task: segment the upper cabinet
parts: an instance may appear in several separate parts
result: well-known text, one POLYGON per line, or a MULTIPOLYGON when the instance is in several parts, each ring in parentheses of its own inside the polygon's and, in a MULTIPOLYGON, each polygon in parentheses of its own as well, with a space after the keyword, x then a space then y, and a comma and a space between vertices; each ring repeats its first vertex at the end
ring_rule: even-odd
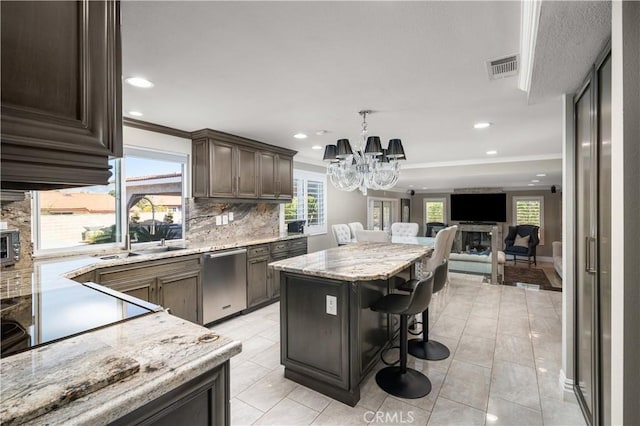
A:
POLYGON ((247 199, 289 201, 293 195, 293 157, 297 152, 209 129, 193 132, 193 197, 200 197, 230 199, 247 199))
POLYGON ((2 111, 1 126, 2 155, 0 172, 3 189, 48 189, 72 186, 107 184, 110 174, 107 158, 122 155, 122 144, 120 7, 118 1, 9 1, 0 3, 1 25, 1 107, 2 111))

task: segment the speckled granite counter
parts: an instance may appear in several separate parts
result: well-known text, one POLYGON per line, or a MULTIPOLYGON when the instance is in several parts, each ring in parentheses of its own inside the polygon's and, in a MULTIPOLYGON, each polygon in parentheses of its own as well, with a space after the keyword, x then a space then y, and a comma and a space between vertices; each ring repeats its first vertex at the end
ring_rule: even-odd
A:
MULTIPOLYGON (((33 424, 105 424, 119 418, 221 364, 241 351, 241 343, 212 333, 207 329, 163 312, 157 312, 142 316, 0 359, 1 384, 0 423, 5 424, 29 422, 33 424)), ((81 285, 71 279, 81 274, 100 268, 196 254, 236 247, 248 246, 304 237, 304 235, 282 235, 282 236, 214 245, 202 244, 179 250, 104 260, 99 257, 81 256, 36 261, 30 269, 3 269, 0 278, 0 295, 3 301, 2 313, 6 313, 5 300, 19 299, 26 304, 40 292, 81 285)), ((89 309, 84 315, 92 315, 89 309)))
POLYGON ((32 420, 28 424, 78 424, 95 425, 106 424, 136 409, 226 361, 241 351, 241 343, 213 334, 209 330, 163 312, 159 312, 25 352, 3 359, 0 364, 2 400, 0 404, 0 423, 5 424, 10 419, 36 413, 36 407, 49 408, 60 407, 32 420), (138 365, 138 371, 126 378, 64 405, 78 388, 91 385, 101 379, 98 375, 104 365, 116 358, 138 365))
POLYGON ((433 249, 429 246, 410 244, 374 243, 354 243, 276 262, 270 263, 270 266, 277 270, 345 281, 384 280, 396 274, 422 258, 426 256, 430 256, 433 249))

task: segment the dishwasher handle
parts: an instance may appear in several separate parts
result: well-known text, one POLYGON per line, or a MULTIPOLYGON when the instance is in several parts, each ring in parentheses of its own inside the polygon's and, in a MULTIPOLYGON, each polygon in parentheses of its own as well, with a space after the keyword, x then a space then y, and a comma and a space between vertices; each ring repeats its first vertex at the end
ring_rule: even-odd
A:
POLYGON ((239 254, 243 254, 247 252, 247 251, 246 247, 245 249, 241 249, 229 251, 225 251, 216 253, 212 253, 206 254, 206 258, 209 259, 234 255, 239 254))

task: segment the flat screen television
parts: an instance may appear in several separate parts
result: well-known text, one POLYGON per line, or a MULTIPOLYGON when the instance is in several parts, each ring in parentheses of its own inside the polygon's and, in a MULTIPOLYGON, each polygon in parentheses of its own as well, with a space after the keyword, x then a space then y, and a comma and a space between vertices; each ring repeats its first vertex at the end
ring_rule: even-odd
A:
POLYGON ((470 193, 468 194, 451 194, 451 220, 463 222, 506 222, 506 194, 502 193, 494 193, 484 194, 470 193))

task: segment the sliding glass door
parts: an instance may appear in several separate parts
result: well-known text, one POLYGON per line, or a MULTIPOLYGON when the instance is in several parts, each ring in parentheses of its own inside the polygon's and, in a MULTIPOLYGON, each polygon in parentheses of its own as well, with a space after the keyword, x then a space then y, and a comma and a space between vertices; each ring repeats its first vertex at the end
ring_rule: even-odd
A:
POLYGON ((390 231, 391 224, 398 221, 397 212, 399 209, 399 200, 374 198, 369 198, 368 203, 368 229, 375 230, 381 230, 390 231))
POLYGON ((610 238, 611 220, 611 158, 610 154, 611 134, 611 72, 610 55, 607 54, 590 75, 582 89, 574 98, 576 158, 576 263, 575 335, 575 391, 586 419, 590 425, 598 425, 610 418, 610 384, 611 352, 610 348, 611 324, 610 238))

